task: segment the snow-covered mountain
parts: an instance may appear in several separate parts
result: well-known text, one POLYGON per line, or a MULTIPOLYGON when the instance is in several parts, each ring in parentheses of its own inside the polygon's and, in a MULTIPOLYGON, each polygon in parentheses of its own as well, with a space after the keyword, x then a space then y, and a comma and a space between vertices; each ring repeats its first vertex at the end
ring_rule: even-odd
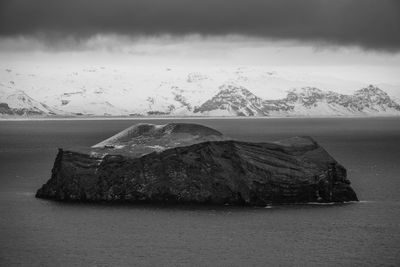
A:
MULTIPOLYGON (((284 103, 285 106, 284 110, 277 110, 278 116, 284 111, 289 115, 316 116, 329 116, 333 115, 340 116, 360 116, 371 115, 375 116, 386 115, 400 115, 400 105, 391 99, 387 93, 375 86, 369 85, 367 87, 357 90, 351 95, 341 94, 331 91, 323 91, 317 88, 311 87, 302 88, 299 90, 295 89, 290 91, 285 99, 281 99, 280 103, 284 103)), ((269 103, 275 103, 278 101, 265 101, 269 103)))
POLYGON ((23 116, 42 115, 55 115, 56 111, 50 108, 46 105, 35 100, 29 96, 23 91, 13 89, 9 86, 0 83, 0 114, 11 115, 23 116))
POLYGON ((219 93, 199 107, 195 109, 195 113, 207 115, 240 116, 344 116, 381 115, 400 115, 400 105, 391 99, 387 93, 376 87, 371 85, 356 91, 351 95, 340 94, 332 91, 323 91, 314 87, 306 87, 289 91, 286 97, 278 100, 264 100, 256 96, 243 87, 230 85, 221 87, 221 91, 219 93))
POLYGON ((245 88, 241 86, 236 86, 231 84, 229 85, 222 85, 219 92, 215 96, 208 100, 199 107, 194 109, 194 113, 198 113, 203 115, 216 116, 265 116, 269 114, 265 109, 264 100, 258 97, 245 88))
POLYGON ((381 85, 383 90, 360 82, 346 81, 328 77, 320 77, 282 72, 268 71, 262 68, 249 67, 243 68, 230 68, 224 67, 188 69, 175 67, 104 67, 100 66, 78 69, 74 66, 38 66, 20 65, 4 67, 0 72, 0 116, 49 116, 53 115, 66 116, 235 116, 333 116, 400 115, 399 106, 394 99, 400 99, 400 87, 381 85))

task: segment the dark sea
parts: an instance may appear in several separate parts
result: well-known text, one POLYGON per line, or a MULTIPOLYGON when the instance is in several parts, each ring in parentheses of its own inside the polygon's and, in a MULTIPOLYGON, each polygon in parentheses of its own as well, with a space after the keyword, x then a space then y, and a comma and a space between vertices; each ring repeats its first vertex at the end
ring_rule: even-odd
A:
MULTIPOLYGON (((22 121, 0 121, 0 266, 400 266, 400 118, 334 118, 330 119, 192 119, 178 121, 200 123, 214 128, 233 138, 260 142, 275 140, 297 135, 310 135, 346 168, 353 187, 361 202, 336 205, 289 205, 260 208, 223 206, 219 207, 193 206, 70 204, 37 199, 33 196, 37 189, 50 178, 51 170, 58 147, 83 147, 93 145, 133 124, 144 120, 22 121)), ((150 120, 150 122, 163 124, 175 120, 150 120)))

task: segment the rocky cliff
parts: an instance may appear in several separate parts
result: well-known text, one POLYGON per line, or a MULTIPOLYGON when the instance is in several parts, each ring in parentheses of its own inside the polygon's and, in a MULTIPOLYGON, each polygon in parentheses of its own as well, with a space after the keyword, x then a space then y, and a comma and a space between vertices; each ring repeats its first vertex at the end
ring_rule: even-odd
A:
MULTIPOLYGON (((309 137, 294 137, 283 141, 267 143, 254 143, 230 140, 208 141, 191 144, 179 145, 160 151, 155 150, 146 154, 134 155, 121 155, 108 149, 106 154, 96 153, 86 154, 59 149, 53 168, 51 179, 37 191, 36 197, 67 201, 104 201, 182 203, 199 203, 261 206, 273 203, 338 202, 357 201, 357 197, 346 176, 346 169, 332 158, 325 150, 309 137)), ((188 128, 200 130, 200 126, 188 128)), ((183 126, 176 123, 173 128, 183 126)))

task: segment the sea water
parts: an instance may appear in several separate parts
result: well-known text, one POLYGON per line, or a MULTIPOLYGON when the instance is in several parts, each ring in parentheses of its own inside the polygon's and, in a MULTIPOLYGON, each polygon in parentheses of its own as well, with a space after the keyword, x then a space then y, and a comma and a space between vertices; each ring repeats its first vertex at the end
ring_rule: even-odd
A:
POLYGON ((163 124, 178 120, 112 120, 0 121, 0 266, 22 265, 29 266, 318 266, 400 266, 400 118, 362 118, 270 119, 189 119, 178 121, 200 123, 212 127, 235 139, 259 142, 271 141, 297 135, 310 135, 348 170, 348 175, 354 189, 360 198, 361 202, 336 205, 289 205, 260 208, 224 206, 220 207, 151 205, 107 205, 69 204, 34 198, 35 191, 50 178, 52 165, 59 147, 77 148, 93 145, 135 123, 144 122, 163 124))

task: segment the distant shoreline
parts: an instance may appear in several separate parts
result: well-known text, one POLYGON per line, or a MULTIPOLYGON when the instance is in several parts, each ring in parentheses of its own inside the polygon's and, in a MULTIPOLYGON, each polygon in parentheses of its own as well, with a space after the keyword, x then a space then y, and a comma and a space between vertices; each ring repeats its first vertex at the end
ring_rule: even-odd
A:
POLYGON ((0 118, 0 122, 3 121, 64 121, 97 120, 190 120, 190 119, 194 120, 211 119, 209 120, 227 119, 231 120, 240 119, 259 120, 270 119, 343 119, 360 118, 364 119, 375 118, 400 118, 400 116, 392 115, 384 115, 380 116, 375 115, 373 116, 289 116, 285 117, 263 116, 246 117, 246 116, 240 117, 242 116, 209 116, 211 117, 203 116, 179 116, 175 117, 173 116, 167 117, 163 116, 157 117, 136 117, 110 116, 104 117, 106 116, 91 117, 87 116, 77 117, 38 117, 6 118, 0 118))

